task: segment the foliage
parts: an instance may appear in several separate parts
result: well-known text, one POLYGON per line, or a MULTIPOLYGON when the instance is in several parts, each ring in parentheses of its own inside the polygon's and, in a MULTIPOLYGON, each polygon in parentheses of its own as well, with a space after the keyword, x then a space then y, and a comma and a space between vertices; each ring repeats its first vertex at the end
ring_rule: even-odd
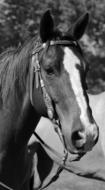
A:
MULTIPOLYGON (((0 42, 1 46, 0 47, 0 51, 2 51, 8 47, 11 46, 18 46, 19 43, 23 43, 29 36, 31 36, 35 35, 38 31, 40 20, 40 19, 42 15, 46 9, 50 9, 52 12, 55 18, 56 25, 59 25, 60 30, 68 30, 68 28, 70 28, 72 23, 82 14, 87 11, 90 13, 90 20, 88 28, 86 33, 82 39, 81 42, 83 46, 86 55, 88 59, 88 63, 89 63, 93 71, 89 73, 88 78, 88 83, 90 88, 92 88, 93 84, 92 79, 95 78, 99 78, 98 82, 96 82, 96 87, 99 81, 103 84, 103 80, 101 76, 98 74, 99 68, 100 67, 95 65, 101 65, 99 64, 102 60, 101 68, 104 68, 105 56, 105 4, 105 0, 5 0, 0 3, 0 42), (93 77, 94 70, 95 72, 96 77, 93 77)), ((104 88, 101 84, 101 90, 104 90, 105 86, 104 88)), ((105 69, 101 69, 101 70, 105 70, 105 69)), ((98 87, 99 89, 99 84, 98 87)))

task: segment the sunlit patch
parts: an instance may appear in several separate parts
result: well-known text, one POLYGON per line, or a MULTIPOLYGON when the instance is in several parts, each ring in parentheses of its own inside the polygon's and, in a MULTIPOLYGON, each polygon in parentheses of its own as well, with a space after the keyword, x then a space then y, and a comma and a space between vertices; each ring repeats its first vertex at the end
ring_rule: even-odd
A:
POLYGON ((76 97, 77 102, 81 111, 81 113, 80 118, 82 123, 86 125, 88 125, 90 123, 87 115, 87 103, 83 92, 83 88, 81 82, 80 75, 79 71, 80 72, 77 68, 78 63, 79 65, 81 64, 79 59, 73 52, 70 48, 65 47, 64 52, 65 52, 64 57, 64 62, 63 60, 64 66, 64 67, 69 74, 69 76, 72 88, 76 97))

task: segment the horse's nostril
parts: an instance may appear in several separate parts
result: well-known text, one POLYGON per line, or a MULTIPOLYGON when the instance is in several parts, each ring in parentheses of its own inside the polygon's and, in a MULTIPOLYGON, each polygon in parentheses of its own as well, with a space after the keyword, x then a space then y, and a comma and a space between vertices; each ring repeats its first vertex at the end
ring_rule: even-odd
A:
POLYGON ((83 147, 86 141, 85 134, 83 132, 79 131, 75 131, 74 133, 73 131, 72 138, 72 142, 75 147, 75 148, 80 149, 83 147))

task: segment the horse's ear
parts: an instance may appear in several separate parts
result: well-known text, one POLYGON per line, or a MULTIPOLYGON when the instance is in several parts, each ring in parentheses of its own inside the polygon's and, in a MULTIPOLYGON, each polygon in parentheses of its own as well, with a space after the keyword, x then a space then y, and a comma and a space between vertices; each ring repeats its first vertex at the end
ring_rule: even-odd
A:
POLYGON ((89 20, 89 13, 88 12, 86 13, 80 17, 77 21, 73 26, 71 30, 71 32, 73 36, 76 40, 78 40, 82 37, 84 33, 89 20))
POLYGON ((52 17, 49 10, 47 10, 42 17, 40 24, 40 36, 43 43, 46 42, 46 41, 51 39, 53 34, 54 26, 53 18, 52 17))

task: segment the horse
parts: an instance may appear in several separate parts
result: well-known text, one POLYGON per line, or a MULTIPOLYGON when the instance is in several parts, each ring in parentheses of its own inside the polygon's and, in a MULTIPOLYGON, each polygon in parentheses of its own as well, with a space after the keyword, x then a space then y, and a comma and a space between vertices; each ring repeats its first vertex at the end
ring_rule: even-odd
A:
MULTIPOLYGON (((52 174, 57 172, 54 169, 54 163, 57 163, 57 165, 61 164, 61 160, 63 155, 63 147, 61 142, 59 138, 55 132, 53 128, 53 125, 50 120, 46 119, 47 118, 42 117, 36 128, 36 132, 43 141, 45 143, 41 143, 40 139, 39 139, 33 135, 35 134, 32 135, 28 143, 28 147, 32 152, 33 150, 34 158, 33 163, 37 162, 36 163, 33 167, 33 189, 43 188, 47 183, 49 185, 50 178, 51 180, 52 174), (58 154, 57 156, 56 151, 58 153, 62 154, 61 155, 60 159, 58 154), (50 148, 50 149, 44 145, 46 145, 47 144, 50 148), (36 143, 37 145, 37 149, 35 149, 36 143), (43 168, 43 172, 41 172, 42 167, 43 168), (55 150, 56 152, 52 152, 55 150), (46 132, 45 130, 46 127, 46 132)), ((102 92, 98 94, 92 94, 88 93, 89 102, 92 110, 92 115, 94 116, 95 120, 99 127, 100 134, 98 142, 98 143, 95 150, 94 148, 93 154, 91 153, 87 155, 80 161, 73 163, 72 163, 69 158, 68 161, 65 166, 64 169, 77 175, 83 177, 105 181, 105 166, 102 164, 105 164, 105 158, 104 160, 105 154, 105 92, 102 92), (86 165, 86 163, 89 164, 89 159, 93 159, 92 158, 95 153, 95 156, 98 156, 98 154, 101 154, 102 158, 100 166, 100 168, 98 163, 92 168, 87 165, 88 166, 83 167, 83 163, 86 165)), ((70 159, 71 155, 69 155, 70 159)), ((93 161, 92 164, 93 165, 93 161)))
POLYGON ((89 15, 86 13, 80 17, 74 25, 64 33, 60 31, 55 27, 53 17, 48 9, 41 18, 39 30, 39 34, 25 42, 21 47, 15 48, 10 48, 0 55, 0 188, 12 190, 29 189, 29 184, 27 181, 29 178, 32 162, 30 160, 29 152, 27 144, 39 121, 42 116, 49 118, 57 127, 58 125, 57 132, 58 130, 66 151, 79 156, 84 154, 92 149, 98 140, 99 132, 98 127, 92 115, 91 109, 89 105, 88 97, 86 92, 85 75, 86 70, 84 57, 78 41, 84 34, 88 21, 89 15))

